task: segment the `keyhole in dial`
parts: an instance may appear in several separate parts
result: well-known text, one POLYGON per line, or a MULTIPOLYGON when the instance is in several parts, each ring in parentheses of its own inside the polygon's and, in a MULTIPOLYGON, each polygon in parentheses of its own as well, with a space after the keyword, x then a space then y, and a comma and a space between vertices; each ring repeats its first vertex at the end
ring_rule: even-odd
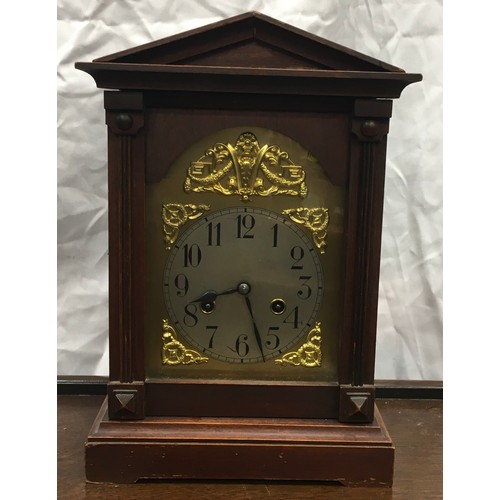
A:
POLYGON ((271 305, 271 310, 273 313, 278 315, 283 313, 286 308, 285 300, 278 298, 272 300, 271 305))
POLYGON ((215 303, 213 302, 205 302, 207 303, 202 303, 200 307, 203 313, 208 314, 212 313, 214 311, 215 307, 215 303))

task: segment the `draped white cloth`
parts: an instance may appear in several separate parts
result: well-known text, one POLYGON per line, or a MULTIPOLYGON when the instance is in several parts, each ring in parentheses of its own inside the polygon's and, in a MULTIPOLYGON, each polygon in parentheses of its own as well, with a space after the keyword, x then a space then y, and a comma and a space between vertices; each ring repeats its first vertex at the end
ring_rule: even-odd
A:
POLYGON ((442 2, 438 0, 249 0, 244 2, 187 0, 180 1, 90 0, 83 2, 59 0, 58 9, 58 375, 108 375, 107 308, 107 206, 106 139, 102 95, 89 75, 74 69, 75 61, 86 61, 253 10, 259 11, 269 16, 412 72, 423 74, 424 80, 407 88, 400 99, 395 101, 388 146, 379 305, 376 373, 378 379, 442 380, 442 2))

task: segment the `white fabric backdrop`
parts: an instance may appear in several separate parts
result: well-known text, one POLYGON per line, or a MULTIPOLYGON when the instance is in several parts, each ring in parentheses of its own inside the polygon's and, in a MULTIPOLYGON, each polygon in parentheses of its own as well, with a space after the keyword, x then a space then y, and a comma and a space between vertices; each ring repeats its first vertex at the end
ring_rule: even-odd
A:
POLYGON ((89 0, 85 2, 58 0, 58 375, 108 375, 107 318, 107 209, 106 134, 101 90, 97 90, 91 76, 73 69, 75 61, 86 61, 252 10, 257 11, 412 72, 424 74, 424 80, 407 88, 395 103, 389 138, 379 306, 376 377, 380 379, 407 379, 442 380, 442 4, 441 0, 261 0, 237 2, 218 0, 217 5, 202 0, 120 0, 89 0))

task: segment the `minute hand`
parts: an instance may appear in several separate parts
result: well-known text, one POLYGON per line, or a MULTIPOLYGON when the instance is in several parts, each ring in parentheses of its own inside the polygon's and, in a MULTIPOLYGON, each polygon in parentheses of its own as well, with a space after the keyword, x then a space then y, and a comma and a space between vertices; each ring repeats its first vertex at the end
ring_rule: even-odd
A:
POLYGON ((253 323, 254 332, 258 346, 262 355, 262 358, 265 363, 265 359, 263 349, 262 340, 256 324, 251 305, 250 301, 248 297, 249 296, 245 296, 245 301, 253 323))

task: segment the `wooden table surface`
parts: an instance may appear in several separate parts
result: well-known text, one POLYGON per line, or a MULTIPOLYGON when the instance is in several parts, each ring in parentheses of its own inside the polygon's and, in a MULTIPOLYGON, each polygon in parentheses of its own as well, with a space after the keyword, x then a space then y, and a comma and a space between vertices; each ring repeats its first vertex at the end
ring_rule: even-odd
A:
POLYGON ((415 499, 422 500, 442 498, 442 400, 378 400, 378 406, 393 440, 396 450, 394 484, 392 489, 380 488, 347 488, 338 484, 322 483, 266 482, 172 481, 159 481, 129 485, 86 484, 84 469, 84 444, 87 434, 103 400, 103 396, 58 396, 58 498, 63 500, 94 499, 140 499, 144 500, 167 499, 171 500, 208 499, 254 500, 267 499, 306 500, 341 499, 415 499))

